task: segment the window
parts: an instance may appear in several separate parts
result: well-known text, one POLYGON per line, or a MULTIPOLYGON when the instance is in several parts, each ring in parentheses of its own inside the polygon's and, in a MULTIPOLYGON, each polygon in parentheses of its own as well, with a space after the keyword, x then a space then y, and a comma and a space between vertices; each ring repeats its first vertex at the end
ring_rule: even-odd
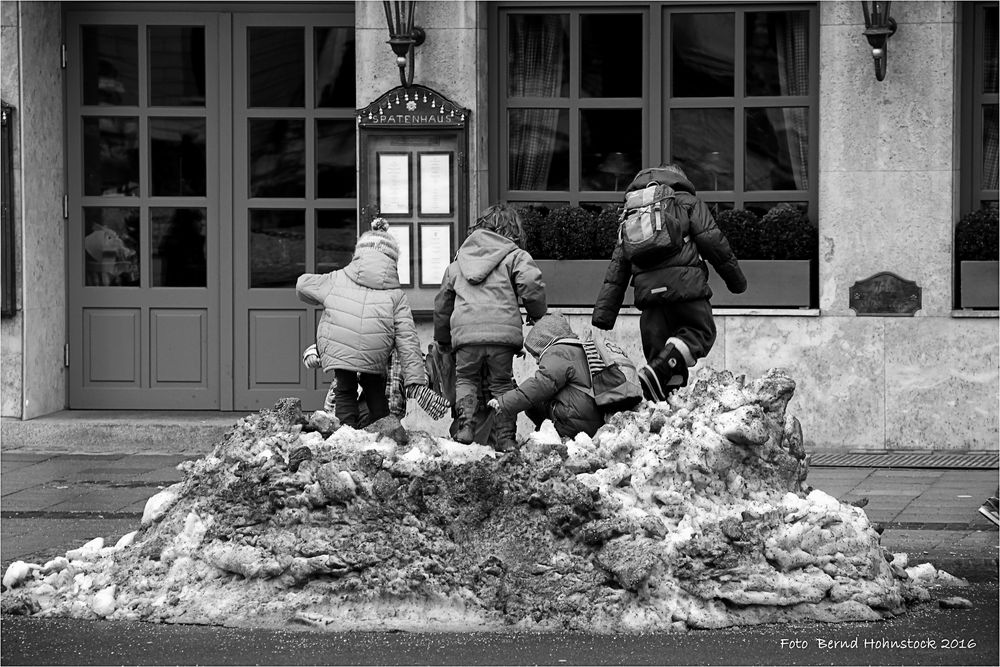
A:
POLYGON ((669 161, 679 163, 713 211, 744 207, 760 215, 783 203, 815 215, 817 194, 815 130, 818 117, 818 14, 814 5, 783 3, 755 5, 582 5, 575 7, 511 2, 496 7, 493 61, 492 153, 499 167, 491 175, 492 197, 531 208, 530 224, 543 224, 548 209, 569 206, 595 211, 621 202, 624 190, 637 170, 669 161))
POLYGON ((972 66, 962 67, 963 107, 962 141, 963 157, 962 163, 963 185, 962 213, 985 208, 998 208, 998 3, 969 3, 964 14, 963 59, 972 66))

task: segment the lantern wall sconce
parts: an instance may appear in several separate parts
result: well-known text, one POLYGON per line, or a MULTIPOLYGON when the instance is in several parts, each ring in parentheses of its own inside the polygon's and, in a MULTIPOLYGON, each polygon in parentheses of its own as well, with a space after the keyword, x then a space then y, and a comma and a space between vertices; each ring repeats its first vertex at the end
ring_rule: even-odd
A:
POLYGON ((891 2, 885 2, 871 1, 869 10, 869 3, 862 1, 862 6, 866 28, 863 33, 872 48, 872 55, 874 60, 876 77, 878 81, 884 81, 887 69, 887 48, 888 38, 896 33, 897 27, 896 21, 889 16, 891 2))
POLYGON ((426 35, 423 29, 414 25, 414 14, 415 0, 383 0, 384 7, 390 38, 387 42, 397 56, 396 61, 399 68, 401 85, 408 88, 412 84, 414 69, 414 52, 416 47, 424 43, 426 35))

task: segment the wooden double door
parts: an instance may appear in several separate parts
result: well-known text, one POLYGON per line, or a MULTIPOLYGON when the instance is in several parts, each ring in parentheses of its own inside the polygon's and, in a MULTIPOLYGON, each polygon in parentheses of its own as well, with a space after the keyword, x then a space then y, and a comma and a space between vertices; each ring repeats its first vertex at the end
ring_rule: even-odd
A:
POLYGON ((78 11, 66 2, 67 160, 67 241, 70 407, 94 409, 256 410, 286 396, 299 396, 308 410, 320 406, 330 378, 301 366, 301 351, 313 341, 318 311, 297 300, 293 285, 302 272, 328 272, 350 260, 357 234, 354 4, 331 3, 320 12, 269 11, 257 4, 253 12, 202 11, 197 2, 186 11, 117 11, 116 7, 78 11))

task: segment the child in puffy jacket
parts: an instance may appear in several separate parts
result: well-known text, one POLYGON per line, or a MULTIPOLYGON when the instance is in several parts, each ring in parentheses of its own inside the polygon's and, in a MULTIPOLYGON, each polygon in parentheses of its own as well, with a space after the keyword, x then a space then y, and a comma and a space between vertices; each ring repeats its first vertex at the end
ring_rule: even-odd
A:
POLYGON ((593 398, 591 370, 584 347, 564 316, 554 312, 537 321, 525 337, 524 347, 539 362, 535 375, 498 398, 492 399, 489 404, 498 414, 513 415, 523 411, 538 427, 544 419, 550 419, 559 435, 565 438, 573 438, 581 431, 592 437, 604 423, 603 414, 593 398))
POLYGON ((640 171, 625 192, 641 190, 652 182, 670 186, 675 192, 676 201, 686 212, 685 242, 679 251, 651 265, 638 266, 625 258, 620 240, 615 248, 593 311, 592 326, 612 330, 630 281, 634 287, 635 306, 641 311, 639 327, 647 365, 638 372, 644 395, 648 400, 663 401, 671 393, 688 382, 688 370, 710 351, 716 338, 716 330, 710 302, 711 293, 705 259, 711 263, 730 291, 737 294, 746 291, 747 281, 725 236, 717 226, 705 202, 696 196, 696 190, 678 165, 666 164, 659 167, 640 171))
MULTIPOLYGON (((518 300, 522 303, 530 320, 538 320, 547 310, 544 284, 540 270, 529 253, 523 250, 524 234, 520 217, 513 207, 500 204, 490 207, 480 215, 444 275, 440 289, 435 299, 434 339, 443 351, 453 350, 456 370, 456 406, 458 426, 456 440, 467 444, 473 442, 480 380, 485 369, 487 393, 496 399, 513 388, 513 359, 523 346, 522 320, 518 300)), ((494 423, 498 450, 508 451, 516 447, 516 415, 498 416, 494 423)))
POLYGON ((388 232, 388 224, 383 218, 375 218, 370 229, 359 237, 351 262, 342 269, 323 274, 304 274, 297 280, 296 293, 306 303, 325 306, 317 330, 317 346, 323 371, 333 371, 335 379, 335 415, 342 424, 357 428, 360 414, 358 392, 360 384, 372 423, 389 414, 386 386, 391 352, 396 348, 405 387, 427 384, 419 341, 411 311, 398 279, 399 245, 388 232))

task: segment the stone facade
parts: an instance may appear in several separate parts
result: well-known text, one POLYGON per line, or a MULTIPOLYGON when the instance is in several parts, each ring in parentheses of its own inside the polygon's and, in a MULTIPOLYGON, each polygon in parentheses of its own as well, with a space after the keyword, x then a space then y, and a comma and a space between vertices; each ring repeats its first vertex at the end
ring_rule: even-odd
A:
POLYGON ((66 390, 63 354, 66 332, 65 223, 61 209, 65 185, 63 145, 63 79, 58 46, 61 33, 61 6, 54 2, 3 2, 3 99, 17 108, 15 119, 15 241, 20 260, 18 275, 18 315, 3 321, 2 416, 29 419, 65 408, 66 390))
MULTIPOLYGON (((892 8, 900 29, 889 41, 888 75, 878 83, 857 2, 819 2, 820 26, 819 130, 818 217, 820 240, 818 311, 717 311, 717 346, 701 364, 756 376, 771 366, 786 366, 798 385, 790 412, 799 418, 810 447, 828 449, 997 449, 1000 348, 997 314, 953 312, 953 227, 958 214, 958 38, 961 16, 956 2, 898 2, 892 8), (922 289, 922 308, 912 317, 859 317, 849 306, 849 288, 857 281, 886 270, 916 282, 922 289)), ((3 98, 19 108, 18 200, 18 250, 24 254, 19 315, 3 322, 3 417, 29 418, 65 408, 65 375, 61 357, 66 328, 65 242, 61 206, 63 182, 62 83, 56 47, 60 32, 60 3, 3 2, 3 52, 4 66, 3 98)), ((470 218, 488 204, 488 5, 472 0, 437 2, 418 2, 416 23, 427 31, 427 42, 416 50, 414 81, 435 89, 473 112, 470 127, 470 218)), ((363 106, 399 82, 395 59, 388 46, 381 2, 355 2, 357 37, 357 104, 363 106)), ((625 311, 611 335, 637 359, 641 358, 636 311, 625 311)), ((589 328, 589 311, 568 311, 578 332, 589 328)), ((518 379, 533 371, 532 360, 518 361, 518 379)), ((411 425, 443 429, 443 424, 425 424, 415 414, 411 425)), ((429 324, 419 325, 423 341, 432 339, 429 324)))

